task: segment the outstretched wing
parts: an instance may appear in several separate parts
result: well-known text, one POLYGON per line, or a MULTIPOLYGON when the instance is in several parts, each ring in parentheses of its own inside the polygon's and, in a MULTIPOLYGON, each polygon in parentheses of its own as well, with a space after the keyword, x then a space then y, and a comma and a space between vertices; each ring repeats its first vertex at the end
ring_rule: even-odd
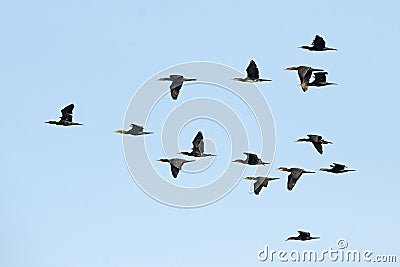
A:
POLYGON ((312 46, 315 48, 321 48, 319 49, 325 48, 325 42, 323 38, 321 36, 317 35, 316 35, 312 43, 312 46))
POLYGON ((247 74, 247 78, 252 79, 259 79, 259 72, 258 68, 256 64, 253 60, 251 60, 246 70, 247 74))
POLYGON ((202 153, 204 152, 204 148, 203 135, 201 131, 199 131, 192 142, 193 146, 192 150, 194 151, 198 151, 198 152, 202 153))
POLYGON ((322 143, 320 142, 312 142, 312 143, 317 151, 321 154, 323 154, 323 150, 322 143))
POLYGON ((177 100, 180 90, 182 87, 182 83, 180 86, 173 88, 170 89, 171 93, 171 96, 173 100, 177 100))
POLYGON ((171 164, 171 172, 173 177, 176 178, 177 178, 177 176, 179 172, 179 168, 176 167, 171 164))
POLYGON ((62 113, 61 120, 69 121, 72 122, 72 117, 74 106, 74 104, 71 104, 67 106, 62 109, 61 112, 62 113))
POLYGON ((133 134, 137 134, 144 131, 142 130, 145 129, 141 126, 134 124, 129 125, 131 126, 131 128, 128 132, 128 133, 133 134))
POLYGON ((248 164, 253 165, 255 165, 259 163, 259 159, 257 155, 252 153, 243 153, 247 155, 248 163, 248 164))
POLYGON ((320 84, 322 83, 326 83, 326 75, 329 73, 325 72, 318 72, 314 73, 315 80, 314 78, 313 84, 314 83, 320 84))
POLYGON ((261 190, 264 185, 265 178, 262 178, 258 177, 255 182, 254 185, 254 192, 257 196, 259 194, 261 190))

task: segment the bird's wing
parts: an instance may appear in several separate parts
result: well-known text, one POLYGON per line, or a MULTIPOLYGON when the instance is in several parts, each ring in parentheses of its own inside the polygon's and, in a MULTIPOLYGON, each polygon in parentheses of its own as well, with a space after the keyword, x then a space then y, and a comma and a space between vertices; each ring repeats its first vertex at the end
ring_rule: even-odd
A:
POLYGON ((181 88, 183 84, 183 80, 181 79, 173 79, 172 83, 171 83, 170 87, 171 91, 172 89, 179 88, 179 89, 181 88))
POLYGON ((247 68, 246 67, 247 77, 250 79, 259 79, 259 72, 258 68, 256 64, 253 60, 251 60, 247 68))
POLYGON ((176 168, 181 169, 181 168, 185 162, 185 160, 177 158, 173 159, 170 160, 171 165, 175 166, 176 168))
POLYGON ((74 106, 74 104, 71 104, 67 106, 62 109, 61 112, 62 113, 61 120, 71 121, 72 123, 72 117, 74 106))
POLYGON ((312 68, 308 68, 304 74, 303 81, 303 83, 307 83, 305 84, 309 83, 310 79, 312 75, 312 68))
MULTIPOLYGON (((305 66, 300 66, 298 69, 298 75, 301 83, 304 83, 305 82, 304 79, 307 74, 307 72, 312 68, 305 66)), ((311 78, 311 73, 310 76, 311 78)))
POLYGON ((289 174, 288 176, 287 187, 287 188, 290 192, 293 189, 296 184, 297 180, 298 179, 294 178, 292 174, 289 174))
POLYGON ((171 164, 170 163, 171 167, 171 172, 174 178, 176 178, 178 174, 180 169, 171 164))
POLYGON ((313 82, 316 83, 326 83, 326 74, 329 74, 326 72, 318 72, 314 73, 314 76, 315 78, 313 82))
POLYGON ((131 126, 131 128, 128 132, 128 133, 135 134, 142 132, 144 128, 141 126, 133 124, 129 125, 131 126))
POLYGON ((347 167, 345 165, 336 163, 333 163, 333 168, 337 170, 343 170, 347 167))
POLYGON ((325 42, 323 38, 321 36, 317 35, 316 34, 314 41, 313 39, 312 46, 314 46, 316 48, 324 48, 325 46, 325 42))
POLYGON ((323 150, 322 143, 320 142, 312 142, 312 143, 317 151, 321 154, 323 154, 323 150))
POLYGON ((204 152, 204 147, 203 136, 201 131, 199 131, 192 142, 193 146, 192 150, 196 150, 202 153, 204 152))
POLYGON ((306 237, 310 237, 310 232, 300 231, 298 231, 299 235, 302 236, 306 237))
POLYGON ((307 135, 311 140, 312 141, 318 141, 322 140, 322 136, 317 135, 313 134, 309 134, 307 135))
POLYGON ((254 191, 257 195, 256 190, 259 192, 260 192, 262 187, 263 187, 263 184, 265 180, 265 178, 263 178, 257 177, 256 181, 254 183, 254 191))
POLYGON ((252 153, 249 153, 247 154, 248 158, 248 164, 257 164, 259 163, 259 159, 257 155, 252 153))
POLYGON ((177 100, 180 90, 182 87, 182 83, 181 85, 173 88, 170 88, 171 94, 171 96, 173 100, 177 100))

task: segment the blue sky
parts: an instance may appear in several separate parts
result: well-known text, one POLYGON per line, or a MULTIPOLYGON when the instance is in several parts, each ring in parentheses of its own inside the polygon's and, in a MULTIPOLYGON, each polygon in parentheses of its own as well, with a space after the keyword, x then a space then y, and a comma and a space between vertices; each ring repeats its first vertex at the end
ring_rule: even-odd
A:
MULTIPOLYGON (((213 265, 260 266, 256 253, 266 245, 274 249, 310 249, 321 250, 335 247, 338 238, 346 238, 351 249, 369 249, 379 254, 399 254, 398 176, 398 99, 400 95, 396 82, 400 24, 398 16, 399 3, 387 0, 384 5, 373 1, 345 1, 310 3, 282 1, 274 3, 263 1, 246 2, 206 1, 192 3, 144 1, 3 1, 0 10, 0 76, 2 125, 0 183, 0 232, 1 266, 195 266, 213 265), (121 138, 112 131, 123 127, 125 112, 133 95, 146 80, 170 66, 190 61, 206 61, 222 63, 244 72, 250 58, 257 62, 262 76, 274 81, 259 86, 271 109, 276 128, 276 153, 269 175, 280 177, 257 197, 248 193, 249 183, 243 180, 223 199, 211 205, 195 209, 181 209, 163 205, 142 192, 131 177, 125 162, 121 138), (333 162, 343 162, 358 172, 336 176, 322 173, 302 177, 292 192, 285 190, 287 174, 274 170, 281 166, 297 166, 312 170, 327 166, 333 162), (282 68, 306 64, 329 71, 328 79, 339 85, 310 90, 304 94, 298 86, 298 75, 282 68), (60 128, 42 123, 59 117, 59 110, 70 102, 75 104, 74 117, 83 127, 60 128), (320 157, 309 144, 292 142, 308 133, 319 133, 332 142, 320 157), (322 35, 329 46, 338 48, 338 52, 312 53, 296 48, 310 43, 316 34, 322 35), (318 241, 303 243, 283 241, 301 228, 321 237, 318 241)), ((183 88, 177 105, 200 94, 193 89, 212 90, 204 85, 191 85, 183 88)), ((181 132, 179 147, 188 150, 197 125, 190 125, 181 132)), ((154 151, 148 152, 158 158, 159 135, 154 135, 154 151)), ((168 166, 156 163, 157 168, 169 179, 168 166)), ((215 125, 215 141, 224 136, 224 132, 215 125)), ((190 175, 183 173, 182 180, 190 175)))

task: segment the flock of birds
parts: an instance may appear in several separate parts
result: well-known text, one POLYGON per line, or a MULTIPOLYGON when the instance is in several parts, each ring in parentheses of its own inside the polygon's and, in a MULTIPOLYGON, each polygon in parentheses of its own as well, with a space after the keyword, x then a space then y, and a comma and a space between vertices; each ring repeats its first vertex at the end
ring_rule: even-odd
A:
MULTIPOLYGON (((305 93, 309 86, 319 86, 336 85, 325 80, 328 73, 321 69, 313 68, 308 66, 287 67, 283 70, 297 70, 300 81, 300 86, 305 93), (312 74, 314 74, 314 80, 310 82, 312 74)), ((190 152, 188 151, 179 152, 178 154, 196 158, 214 156, 216 155, 205 153, 204 148, 203 134, 200 130, 196 135, 192 142, 192 148, 190 152)), ((161 78, 158 81, 171 81, 170 90, 172 100, 177 100, 179 94, 184 82, 193 81, 197 80, 194 78, 186 78, 181 75, 170 75, 169 77, 161 78)), ((287 190, 292 191, 302 174, 307 174, 316 173, 313 171, 307 171, 301 168, 295 167, 289 168, 281 167, 276 170, 289 172, 287 183, 287 190)), ((48 121, 44 123, 65 126, 82 125, 84 124, 73 122, 72 117, 74 104, 70 104, 61 110, 61 118, 57 121, 48 121)), ((262 79, 259 74, 259 70, 255 62, 251 60, 246 70, 248 76, 244 78, 233 78, 233 80, 244 82, 263 82, 272 81, 269 79, 262 79)), ((314 134, 308 134, 306 138, 297 139, 296 142, 311 142, 319 154, 323 155, 323 145, 332 144, 332 142, 324 140, 322 136, 314 134)), ((160 162, 165 162, 170 164, 172 177, 176 178, 185 163, 193 162, 195 160, 188 160, 180 158, 163 158, 158 160, 160 162)), ((244 177, 245 180, 254 181, 253 188, 254 195, 259 195, 262 189, 267 187, 269 182, 281 178, 257 176, 259 177, 244 177)), ((324 39, 320 36, 316 34, 311 46, 300 46, 299 48, 306 49, 310 51, 328 51, 337 49, 326 47, 324 39)), ((246 159, 237 159, 232 162, 250 165, 265 165, 270 163, 262 161, 256 154, 252 153, 244 152, 246 159)), ((150 134, 154 133, 145 131, 143 127, 135 124, 131 124, 131 129, 127 130, 116 130, 115 133, 137 136, 150 134)), ((348 169, 344 164, 332 163, 329 168, 320 168, 321 171, 337 174, 354 171, 356 170, 348 169)), ((309 232, 302 231, 298 231, 298 236, 286 238, 289 240, 297 240, 304 241, 320 238, 318 237, 312 237, 309 232)))

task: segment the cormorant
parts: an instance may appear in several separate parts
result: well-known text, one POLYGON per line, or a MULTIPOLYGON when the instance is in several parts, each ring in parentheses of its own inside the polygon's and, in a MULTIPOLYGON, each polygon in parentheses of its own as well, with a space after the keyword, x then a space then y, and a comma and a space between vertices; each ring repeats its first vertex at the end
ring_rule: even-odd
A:
POLYGON ((173 100, 177 100, 181 87, 182 89, 183 82, 188 81, 196 81, 196 79, 192 78, 185 78, 181 75, 171 75, 168 77, 164 78, 160 78, 159 81, 172 81, 171 85, 170 86, 171 96, 173 100))
POLYGON ((298 231, 299 235, 295 237, 290 237, 286 239, 286 241, 293 240, 307 241, 308 240, 318 239, 321 237, 311 237, 311 234, 308 232, 302 231, 298 231))
POLYGON ((171 172, 173 177, 176 178, 184 163, 191 162, 195 161, 193 160, 188 160, 177 158, 174 158, 170 159, 162 159, 156 160, 162 162, 167 162, 170 164, 171 168, 171 172))
POLYGON ((201 131, 199 131, 192 142, 193 145, 192 150, 191 152, 180 152, 177 154, 182 154, 188 156, 197 157, 201 157, 214 156, 216 155, 204 153, 204 146, 203 135, 201 131))
POLYGON ((329 73, 327 72, 318 72, 314 73, 314 80, 310 83, 306 84, 309 86, 314 86, 318 87, 330 85, 338 85, 335 83, 327 82, 326 79, 326 75, 329 73))
POLYGON ((268 79, 263 79, 259 78, 259 71, 257 66, 253 59, 251 60, 247 68, 246 67, 247 77, 245 78, 233 78, 233 80, 244 82, 257 82, 272 81, 268 79))
POLYGON ((65 107, 61 110, 62 116, 61 116, 59 121, 48 121, 44 123, 59 125, 63 126, 82 125, 84 125, 80 123, 72 122, 72 117, 74 106, 74 104, 71 104, 65 107))
POLYGON ((316 172, 308 171, 303 170, 305 169, 297 168, 289 168, 281 167, 276 170, 284 171, 289 172, 291 173, 288 176, 287 188, 290 192, 293 189, 296 184, 296 183, 300 178, 303 173, 314 173, 316 172))
POLYGON ((254 193, 257 195, 259 195, 260 192, 263 187, 267 187, 268 186, 268 182, 274 180, 280 179, 281 178, 276 178, 262 177, 258 176, 260 177, 245 177, 244 179, 248 180, 252 180, 255 181, 254 184, 254 193))
POLYGON ((307 66, 300 66, 296 67, 290 67, 283 69, 286 70, 297 70, 298 72, 298 74, 301 84, 300 84, 303 91, 305 92, 308 90, 308 86, 310 78, 311 78, 312 72, 317 71, 323 71, 323 69, 315 69, 311 67, 307 66))
POLYGON ((307 134, 308 138, 304 138, 296 140, 295 142, 311 142, 319 153, 322 154, 323 154, 323 150, 322 145, 325 144, 332 144, 332 142, 323 140, 321 135, 307 134))
POLYGON ((264 162, 259 158, 258 157, 256 154, 244 152, 243 154, 244 154, 248 157, 245 160, 237 159, 232 162, 234 162, 251 165, 262 165, 269 164, 271 163, 264 162))
POLYGON ((317 35, 316 35, 311 45, 312 46, 308 46, 304 45, 299 47, 299 48, 306 49, 310 51, 323 51, 334 50, 338 50, 334 48, 329 48, 325 46, 325 41, 321 36, 317 35))
POLYGON ((143 131, 144 129, 143 127, 135 124, 131 124, 131 129, 129 130, 119 130, 113 131, 117 133, 123 134, 136 135, 134 136, 140 135, 153 134, 153 132, 149 132, 143 131))
POLYGON ((318 170, 328 172, 335 173, 335 174, 348 172, 352 171, 356 171, 352 169, 345 169, 348 167, 342 164, 334 163, 329 166, 331 167, 330 169, 326 168, 321 168, 318 170))

